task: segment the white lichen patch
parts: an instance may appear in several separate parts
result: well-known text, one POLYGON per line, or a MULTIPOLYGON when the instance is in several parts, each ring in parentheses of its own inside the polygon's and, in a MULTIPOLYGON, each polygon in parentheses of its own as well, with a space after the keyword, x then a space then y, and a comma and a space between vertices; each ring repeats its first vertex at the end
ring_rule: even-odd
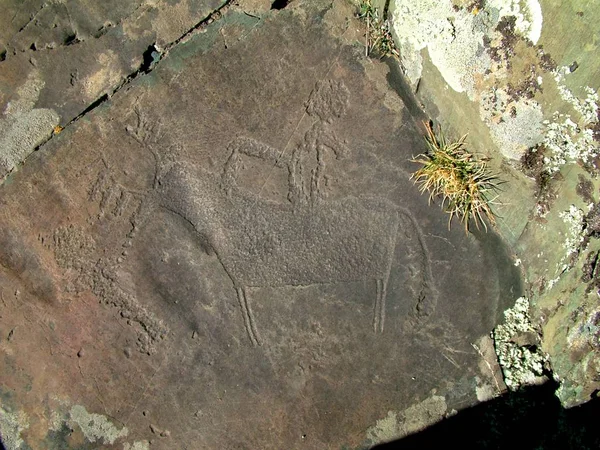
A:
POLYGON ((115 52, 109 50, 97 56, 99 69, 95 72, 87 76, 82 82, 82 93, 87 100, 95 100, 103 94, 109 91, 117 86, 123 75, 118 56, 115 52))
POLYGON ((477 382, 475 390, 476 390, 476 397, 479 402, 485 402, 491 400, 497 396, 497 392, 493 386, 488 384, 480 384, 478 379, 475 381, 477 382))
POLYGON ((26 415, 23 411, 13 412, 8 411, 2 407, 0 407, 0 432, 1 442, 7 450, 18 450, 24 448, 25 443, 21 436, 22 432, 26 430, 29 426, 28 419, 26 415))
POLYGON ((393 17, 393 27, 400 44, 401 58, 406 74, 413 84, 417 82, 422 72, 421 50, 428 49, 433 64, 437 67, 447 83, 457 92, 466 92, 470 99, 475 99, 475 78, 482 76, 491 65, 491 58, 484 48, 484 37, 493 37, 495 28, 504 16, 515 16, 515 32, 534 43, 538 41, 542 28, 542 11, 538 0, 488 0, 484 11, 470 11, 466 9, 455 9, 452 0, 396 0, 396 6, 393 17))
POLYGON ((567 342, 569 346, 579 349, 588 349, 598 348, 600 345, 600 309, 595 309, 586 314, 581 314, 582 319, 576 320, 567 337, 567 342))
POLYGON ((558 172, 564 164, 580 162, 585 163, 590 163, 597 157, 599 152, 598 144, 594 139, 592 129, 582 128, 567 115, 555 113, 554 117, 552 121, 543 121, 546 128, 544 135, 543 144, 549 151, 544 158, 544 163, 547 171, 552 174, 558 172))
POLYGON ((537 334, 531 323, 529 312, 529 302, 527 298, 522 297, 516 300, 514 307, 504 311, 505 323, 497 326, 493 333, 496 351, 503 374, 505 383, 509 389, 514 390, 527 385, 535 384, 543 372, 547 357, 537 348, 533 349, 528 346, 520 345, 516 342, 521 334, 537 334))
POLYGON ((561 67, 554 71, 554 76, 561 98, 572 107, 578 117, 573 118, 568 114, 555 113, 552 120, 544 121, 545 129, 543 144, 549 151, 544 160, 547 171, 552 174, 558 172, 563 165, 580 162, 586 164, 592 163, 600 153, 600 146, 594 138, 593 130, 588 127, 598 121, 599 99, 598 92, 588 86, 584 87, 585 98, 577 98, 565 85, 565 76, 572 72, 568 67, 561 67))
POLYGON ((559 213, 559 217, 564 221, 567 226, 564 245, 563 243, 566 254, 565 258, 567 258, 574 253, 579 251, 581 244, 584 239, 582 232, 583 228, 584 212, 574 205, 570 205, 569 211, 563 211, 559 213))
POLYGON ((367 438, 373 444, 380 444, 404 437, 410 434, 420 431, 429 426, 443 419, 447 412, 447 404, 444 396, 434 395, 408 408, 403 412, 399 412, 389 411, 386 417, 377 421, 375 425, 367 430, 367 438))
POLYGON ((39 145, 51 135, 54 128, 59 122, 59 115, 52 109, 34 107, 45 84, 38 70, 33 70, 28 76, 23 85, 17 89, 15 98, 8 102, 0 118, 0 177, 14 169, 19 164, 39 145))
POLYGON ((391 441, 401 436, 401 429, 398 417, 398 413, 393 411, 388 411, 387 416, 377 421, 375 425, 367 430, 367 437, 374 445, 391 441))
POLYGON ((585 93, 585 98, 582 99, 575 96, 572 91, 567 88, 565 82, 566 75, 572 73, 570 68, 567 65, 556 69, 553 74, 560 95, 563 100, 568 103, 578 112, 582 119, 583 125, 586 125, 594 123, 598 121, 598 105, 599 97, 597 91, 587 85, 583 89, 585 93))
POLYGON ((578 253, 584 240, 583 230, 585 213, 574 205, 570 205, 569 210, 560 212, 559 216, 566 225, 566 231, 564 232, 563 255, 557 265, 554 279, 549 280, 547 284, 547 290, 552 289, 558 282, 563 274, 571 268, 569 261, 572 255, 578 253))
POLYGON ((473 93, 475 75, 484 73, 490 64, 489 56, 481 50, 483 46, 483 38, 487 29, 479 25, 480 19, 466 11, 454 11, 451 0, 397 0, 393 21, 393 28, 400 41, 401 59, 407 75, 413 84, 418 82, 422 69, 421 50, 428 49, 432 61, 440 71, 446 82, 457 92, 465 92, 469 95, 473 93))
POLYGON ((515 16, 515 31, 536 45, 541 35, 543 20, 541 5, 538 0, 489 0, 485 3, 487 8, 493 10, 497 10, 500 17, 511 16, 515 16))
POLYGON ((123 450, 149 450, 149 445, 150 445, 148 441, 135 441, 135 442, 131 444, 129 443, 125 443, 123 447, 123 450))
POLYGON ((507 76, 508 71, 506 62, 492 59, 488 46, 493 41, 495 47, 501 45, 503 35, 496 28, 505 17, 514 17, 514 33, 536 44, 542 30, 542 10, 537 0, 488 0, 483 9, 456 8, 451 0, 396 0, 393 18, 393 28, 399 44, 402 65, 411 83, 416 86, 422 74, 422 53, 426 48, 432 62, 437 68, 447 84, 457 92, 464 92, 471 101, 480 101, 480 116, 490 129, 492 138, 504 155, 511 159, 519 159, 527 149, 539 144, 543 137, 543 113, 538 103, 530 99, 511 99, 503 89, 486 87, 491 83, 507 76))
POLYGON ((69 423, 72 427, 75 424, 79 426, 86 439, 90 442, 103 441, 104 444, 113 444, 118 439, 127 436, 129 430, 125 427, 119 429, 103 415, 87 412, 86 408, 80 405, 74 405, 69 412, 69 423))
POLYGON ((511 159, 519 159, 530 148, 534 147, 543 140, 543 115, 541 107, 536 101, 523 99, 516 101, 512 100, 506 91, 500 88, 495 88, 482 93, 480 103, 480 115, 490 130, 491 137, 504 156, 511 159))

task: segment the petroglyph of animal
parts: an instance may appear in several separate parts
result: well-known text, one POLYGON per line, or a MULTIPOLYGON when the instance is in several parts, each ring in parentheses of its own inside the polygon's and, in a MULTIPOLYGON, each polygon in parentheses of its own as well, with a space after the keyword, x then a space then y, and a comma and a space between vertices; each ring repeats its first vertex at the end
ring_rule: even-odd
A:
POLYGON ((304 141, 288 157, 267 145, 248 138, 237 138, 228 145, 229 157, 220 178, 190 164, 175 163, 161 179, 158 191, 160 205, 185 219, 197 232, 202 245, 207 251, 216 255, 233 284, 243 313, 246 330, 253 345, 260 345, 259 331, 246 292, 247 287, 296 286, 366 280, 376 280, 373 327, 376 332, 384 332, 386 293, 400 229, 410 228, 417 238, 421 260, 419 301, 428 296, 431 302, 434 295, 427 248, 419 228, 410 212, 381 197, 369 198, 350 197, 334 201, 325 201, 321 193, 320 182, 325 168, 321 152, 330 148, 339 158, 346 149, 327 126, 328 120, 341 114, 345 108, 347 90, 340 83, 328 82, 316 89, 322 95, 312 96, 306 111, 317 111, 318 121, 306 132, 304 141), (238 187, 235 180, 243 155, 261 159, 288 171, 288 202, 280 203, 265 200, 238 187), (312 154, 316 154, 316 166, 307 184, 302 173, 302 160, 312 154))

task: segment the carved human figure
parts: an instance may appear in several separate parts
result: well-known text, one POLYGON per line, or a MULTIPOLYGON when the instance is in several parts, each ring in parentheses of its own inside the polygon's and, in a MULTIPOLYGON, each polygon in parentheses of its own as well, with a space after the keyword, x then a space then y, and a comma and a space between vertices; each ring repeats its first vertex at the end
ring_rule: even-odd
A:
POLYGON ((324 156, 326 150, 332 151, 337 159, 347 155, 347 149, 341 140, 336 135, 330 125, 335 118, 340 118, 345 114, 349 97, 349 91, 342 82, 333 80, 324 80, 318 82, 307 103, 306 110, 308 115, 317 119, 305 134, 303 141, 292 153, 291 162, 291 170, 295 176, 290 184, 290 200, 294 203, 315 205, 325 197, 322 185, 324 178, 325 163, 324 156), (305 188, 305 180, 302 175, 304 163, 311 157, 315 158, 316 167, 311 170, 309 191, 305 188))

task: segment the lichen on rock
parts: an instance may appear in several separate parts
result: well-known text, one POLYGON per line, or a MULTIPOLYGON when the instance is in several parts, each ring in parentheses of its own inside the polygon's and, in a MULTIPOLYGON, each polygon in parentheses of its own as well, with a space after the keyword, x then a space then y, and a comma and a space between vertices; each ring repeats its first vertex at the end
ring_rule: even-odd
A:
POLYGON ((540 105, 533 98, 533 92, 540 91, 541 78, 535 70, 514 87, 514 73, 511 79, 510 59, 514 53, 514 47, 519 39, 531 46, 538 42, 542 27, 542 10, 537 0, 488 1, 480 8, 474 4, 461 8, 449 0, 443 1, 422 0, 416 1, 397 0, 393 23, 400 49, 401 61, 406 74, 413 86, 417 86, 422 74, 422 50, 427 49, 432 63, 436 66, 447 85, 457 92, 464 92, 470 100, 479 103, 480 117, 490 130, 491 138, 505 157, 514 160, 519 159, 527 149, 539 144, 543 138, 543 115, 540 105))
POLYGON ((2 445, 8 450, 17 450, 23 448, 24 442, 21 436, 22 432, 29 428, 29 422, 26 414, 22 411, 12 412, 7 410, 3 407, 0 407, 0 448, 2 445))
POLYGON ((41 144, 51 136, 54 128, 59 122, 59 116, 54 110, 46 108, 35 108, 40 93, 45 84, 37 71, 33 70, 16 93, 16 98, 8 103, 0 115, 0 179, 9 173, 22 162, 37 146, 41 144))
POLYGON ((101 441, 105 444, 113 444, 118 439, 127 436, 129 431, 126 427, 119 429, 103 415, 88 412, 85 407, 79 405, 75 405, 70 409, 69 416, 69 423, 73 425, 78 425, 88 441, 93 443, 97 441, 101 441))
POLYGON ((529 300, 523 296, 516 300, 514 306, 504 312, 505 322, 497 326, 493 332, 496 350, 506 386, 512 390, 516 390, 523 386, 536 384, 544 373, 547 362, 547 356, 538 348, 538 334, 531 322, 529 314, 529 300))

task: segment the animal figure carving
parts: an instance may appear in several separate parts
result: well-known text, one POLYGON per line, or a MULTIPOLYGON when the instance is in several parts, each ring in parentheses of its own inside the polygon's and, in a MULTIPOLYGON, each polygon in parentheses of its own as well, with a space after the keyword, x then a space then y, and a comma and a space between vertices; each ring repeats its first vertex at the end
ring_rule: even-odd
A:
POLYGON ((361 198, 350 197, 334 201, 324 200, 319 188, 324 168, 322 152, 330 148, 339 158, 346 150, 328 127, 322 115, 330 114, 325 119, 341 114, 345 107, 345 86, 331 82, 317 87, 318 101, 309 102, 308 112, 319 110, 319 121, 306 133, 304 143, 293 150, 288 159, 267 145, 248 138, 236 138, 228 147, 230 155, 220 176, 216 176, 190 164, 177 163, 162 177, 158 191, 161 205, 186 220, 197 232, 203 247, 216 255, 233 284, 243 313, 246 330, 253 345, 260 345, 259 332, 246 291, 247 287, 282 286, 295 286, 365 280, 376 280, 376 293, 373 324, 375 332, 384 332, 386 294, 400 228, 410 227, 418 240, 422 260, 419 298, 434 295, 427 250, 423 237, 410 212, 381 197, 361 198), (236 174, 241 165, 241 155, 259 158, 288 171, 288 202, 279 203, 262 199, 239 188, 236 183, 236 174), (301 171, 303 157, 309 156, 312 149, 316 155, 316 168, 312 171, 309 183, 305 183, 301 171))

